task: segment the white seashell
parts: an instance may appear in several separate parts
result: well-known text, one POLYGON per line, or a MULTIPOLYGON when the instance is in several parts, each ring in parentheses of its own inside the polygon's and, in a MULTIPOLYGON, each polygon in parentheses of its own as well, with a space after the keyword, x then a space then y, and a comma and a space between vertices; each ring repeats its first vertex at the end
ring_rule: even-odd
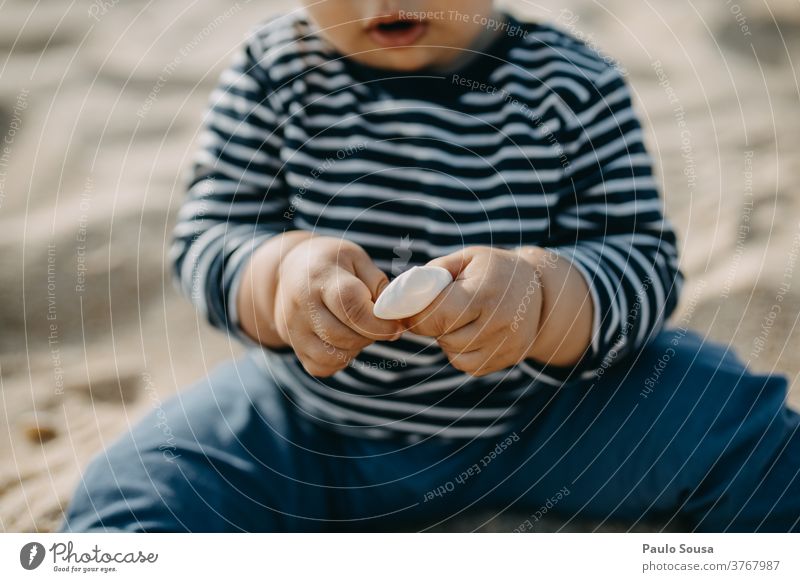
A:
POLYGON ((374 306, 373 313, 378 318, 391 320, 402 319, 416 315, 430 305, 433 301, 453 280, 452 276, 448 270, 437 266, 415 266, 400 275, 389 283, 378 298, 374 306))

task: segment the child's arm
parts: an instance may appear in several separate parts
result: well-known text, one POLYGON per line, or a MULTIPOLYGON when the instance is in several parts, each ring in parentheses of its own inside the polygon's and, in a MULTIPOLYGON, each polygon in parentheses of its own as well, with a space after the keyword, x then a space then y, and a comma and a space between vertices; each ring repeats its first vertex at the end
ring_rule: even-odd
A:
MULTIPOLYGON (((535 340, 530 348, 525 354, 524 359, 532 359, 552 366, 565 367, 575 366, 586 352, 591 342, 594 317, 594 307, 589 286, 586 280, 571 261, 562 256, 539 247, 528 246, 518 249, 519 257, 525 260, 534 270, 534 278, 538 283, 537 291, 541 297, 541 304, 535 340)), ((524 314, 515 314, 513 328, 517 329, 525 319, 524 314)))
POLYGON ((263 55, 256 35, 252 35, 223 72, 212 95, 189 176, 187 196, 178 212, 170 254, 175 280, 179 287, 212 325, 227 332, 247 344, 254 342, 240 327, 235 299, 243 270, 253 252, 268 240, 291 228, 291 222, 284 217, 289 204, 278 155, 281 141, 280 106, 265 70, 259 62, 263 55))
MULTIPOLYGON (((610 66, 587 86, 589 97, 585 102, 574 106, 575 115, 568 125, 564 140, 569 161, 562 191, 573 203, 553 217, 563 231, 577 233, 573 240, 558 241, 547 248, 571 261, 587 283, 594 310, 590 348, 577 365, 577 371, 591 375, 599 368, 609 366, 640 348, 657 334, 677 305, 683 277, 678 265, 677 239, 670 222, 664 217, 657 184, 653 174, 652 161, 645 147, 642 129, 633 106, 629 88, 617 69, 610 66)), ((533 356, 539 362, 548 363, 546 351, 533 356)), ((527 359, 522 366, 531 365, 534 371, 542 366, 527 359)))
POLYGON ((398 330, 397 324, 372 317, 372 302, 387 279, 362 249, 350 241, 316 236, 293 227, 288 191, 281 170, 282 119, 288 117, 267 72, 268 64, 257 35, 253 35, 221 78, 211 98, 211 107, 203 128, 200 147, 192 167, 187 198, 180 210, 173 234, 171 256, 178 285, 214 326, 224 330, 245 344, 297 355, 311 375, 327 376, 343 368, 354 355, 375 339, 392 339, 398 330))
POLYGON ((610 69, 598 78, 593 97, 580 107, 564 135, 569 162, 561 194, 575 202, 552 217, 561 232, 573 233, 547 248, 527 247, 513 251, 475 246, 431 262, 450 269, 458 279, 425 310, 407 322, 413 332, 436 337, 457 368, 480 376, 518 363, 533 376, 542 371, 561 381, 580 371, 590 373, 604 365, 610 365, 648 341, 675 308, 683 277, 677 266, 676 236, 663 216, 649 158, 625 82, 616 71, 610 69))
POLYGON ((253 338, 270 347, 291 346, 308 373, 320 377, 329 376, 344 368, 366 346, 377 340, 397 340, 402 330, 396 322, 381 320, 373 315, 374 302, 389 279, 373 262, 364 249, 351 241, 328 236, 316 236, 309 232, 295 231, 269 240, 255 252, 245 269, 238 299, 242 328, 253 338))
POLYGON ((482 376, 514 365, 527 358, 544 357, 553 365, 566 366, 575 364, 589 345, 592 322, 592 307, 587 286, 583 278, 568 260, 535 247, 516 251, 482 246, 472 246, 427 263, 449 269, 455 281, 443 291, 428 308, 405 322, 413 333, 435 337, 455 368, 476 376, 482 376))

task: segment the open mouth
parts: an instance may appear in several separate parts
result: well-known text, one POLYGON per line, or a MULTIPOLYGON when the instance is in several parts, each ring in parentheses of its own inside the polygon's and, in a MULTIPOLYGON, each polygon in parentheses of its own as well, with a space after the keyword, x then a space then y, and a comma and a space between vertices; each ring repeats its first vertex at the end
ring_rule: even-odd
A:
POLYGON ((377 26, 381 31, 388 33, 397 33, 410 30, 420 21, 402 20, 396 20, 394 21, 378 23, 377 26))
POLYGON ((368 34, 375 43, 384 48, 408 46, 413 44, 419 40, 426 32, 428 24, 423 20, 419 20, 403 19, 395 17, 382 17, 372 22, 368 28, 368 34))

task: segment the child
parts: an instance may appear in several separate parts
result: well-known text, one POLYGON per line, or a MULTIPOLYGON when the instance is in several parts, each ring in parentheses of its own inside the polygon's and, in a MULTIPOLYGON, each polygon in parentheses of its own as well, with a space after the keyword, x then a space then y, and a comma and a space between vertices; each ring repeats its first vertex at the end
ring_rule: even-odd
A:
POLYGON ((410 3, 325 1, 259 26, 220 79, 177 226, 172 258, 181 288, 211 322, 253 348, 163 407, 172 438, 168 448, 152 414, 92 462, 63 523, 63 531, 321 531, 426 528, 474 510, 519 510, 530 516, 517 529, 533 529, 543 507, 574 519, 649 521, 695 530, 792 531, 800 519, 798 414, 785 408, 786 379, 753 374, 729 351, 685 329, 666 330, 663 322, 675 309, 682 281, 673 231, 662 215, 657 187, 626 83, 618 70, 590 48, 550 25, 521 22, 484 0, 427 0, 410 3), (422 312, 403 321, 378 320, 371 308, 390 278, 422 263, 445 267, 456 279, 422 312))

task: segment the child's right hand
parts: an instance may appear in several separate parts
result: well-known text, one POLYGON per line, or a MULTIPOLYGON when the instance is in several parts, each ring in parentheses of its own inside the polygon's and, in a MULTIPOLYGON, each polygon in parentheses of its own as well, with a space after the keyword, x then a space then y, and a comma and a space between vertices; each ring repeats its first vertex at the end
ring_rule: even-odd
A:
POLYGON ((329 376, 342 369, 365 347, 377 340, 393 340, 398 338, 404 328, 398 322, 378 319, 373 314, 374 302, 388 282, 387 276, 376 266, 363 248, 351 241, 325 236, 313 236, 298 243, 281 258, 278 268, 274 305, 274 323, 276 332, 284 343, 292 347, 306 370, 312 375, 320 377, 329 376))

